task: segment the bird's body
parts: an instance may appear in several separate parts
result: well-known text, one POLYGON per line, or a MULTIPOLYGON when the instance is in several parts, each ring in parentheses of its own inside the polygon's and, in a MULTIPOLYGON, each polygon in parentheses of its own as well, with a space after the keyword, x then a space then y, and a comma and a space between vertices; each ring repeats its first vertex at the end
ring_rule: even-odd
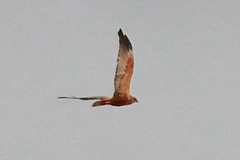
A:
POLYGON ((132 46, 127 36, 123 34, 122 30, 120 29, 118 33, 119 37, 119 42, 120 46, 119 47, 119 51, 117 60, 117 64, 114 82, 115 91, 112 97, 101 96, 95 97, 57 97, 60 98, 81 99, 82 100, 100 100, 95 102, 94 102, 92 106, 94 107, 97 106, 105 105, 120 106, 127 105, 131 104, 135 102, 138 102, 136 98, 130 95, 129 90, 131 79, 133 73, 133 69, 134 63, 132 46))

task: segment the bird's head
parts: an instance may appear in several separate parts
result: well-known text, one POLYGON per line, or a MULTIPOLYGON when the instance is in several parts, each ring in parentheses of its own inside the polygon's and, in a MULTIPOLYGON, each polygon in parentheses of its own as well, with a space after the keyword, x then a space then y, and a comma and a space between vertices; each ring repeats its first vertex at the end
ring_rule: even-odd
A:
POLYGON ((138 104, 138 102, 137 98, 133 97, 132 98, 132 103, 133 103, 137 102, 138 104))

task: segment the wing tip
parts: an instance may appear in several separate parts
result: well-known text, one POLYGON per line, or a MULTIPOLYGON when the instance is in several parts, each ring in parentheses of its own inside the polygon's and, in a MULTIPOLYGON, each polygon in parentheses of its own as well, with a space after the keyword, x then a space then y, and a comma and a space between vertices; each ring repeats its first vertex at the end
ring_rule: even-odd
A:
POLYGON ((127 36, 123 34, 121 27, 118 32, 120 45, 121 45, 127 48, 128 51, 129 49, 132 50, 132 46, 130 41, 127 36))
POLYGON ((122 37, 123 35, 122 29, 120 28, 118 32, 119 37, 122 37))

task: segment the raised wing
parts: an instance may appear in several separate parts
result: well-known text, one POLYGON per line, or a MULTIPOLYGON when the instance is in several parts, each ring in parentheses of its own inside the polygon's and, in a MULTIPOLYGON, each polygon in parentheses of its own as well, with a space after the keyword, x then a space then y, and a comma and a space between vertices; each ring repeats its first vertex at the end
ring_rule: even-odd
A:
POLYGON ((120 43, 118 56, 117 60, 117 64, 114 82, 115 90, 114 95, 118 95, 120 94, 122 95, 129 94, 129 88, 131 79, 133 72, 134 61, 133 56, 132 46, 127 36, 123 34, 122 30, 120 29, 118 33, 119 37, 119 43, 120 43))

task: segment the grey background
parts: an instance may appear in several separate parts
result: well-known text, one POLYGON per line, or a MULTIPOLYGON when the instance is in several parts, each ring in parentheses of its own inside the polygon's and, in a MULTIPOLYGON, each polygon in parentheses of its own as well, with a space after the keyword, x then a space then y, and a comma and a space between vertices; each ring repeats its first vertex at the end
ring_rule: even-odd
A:
POLYGON ((77 160, 81 159, 90 160, 102 159, 127 160, 139 159, 146 160, 237 160, 240 156, 240 54, 240 1, 234 0, 198 0, 132 1, 127 0, 121 1, 112 0, 98 1, 61 1, 13 1, 1 0, 0 5, 0 77, 0 160, 77 160), (118 48, 118 39, 117 32, 121 27, 128 36, 134 46, 135 68, 131 86, 131 93, 138 98, 139 103, 119 108, 107 106, 96 108, 91 107, 93 101, 64 100, 57 100, 57 96, 95 96, 102 95, 111 96, 113 92, 113 84, 118 48))

